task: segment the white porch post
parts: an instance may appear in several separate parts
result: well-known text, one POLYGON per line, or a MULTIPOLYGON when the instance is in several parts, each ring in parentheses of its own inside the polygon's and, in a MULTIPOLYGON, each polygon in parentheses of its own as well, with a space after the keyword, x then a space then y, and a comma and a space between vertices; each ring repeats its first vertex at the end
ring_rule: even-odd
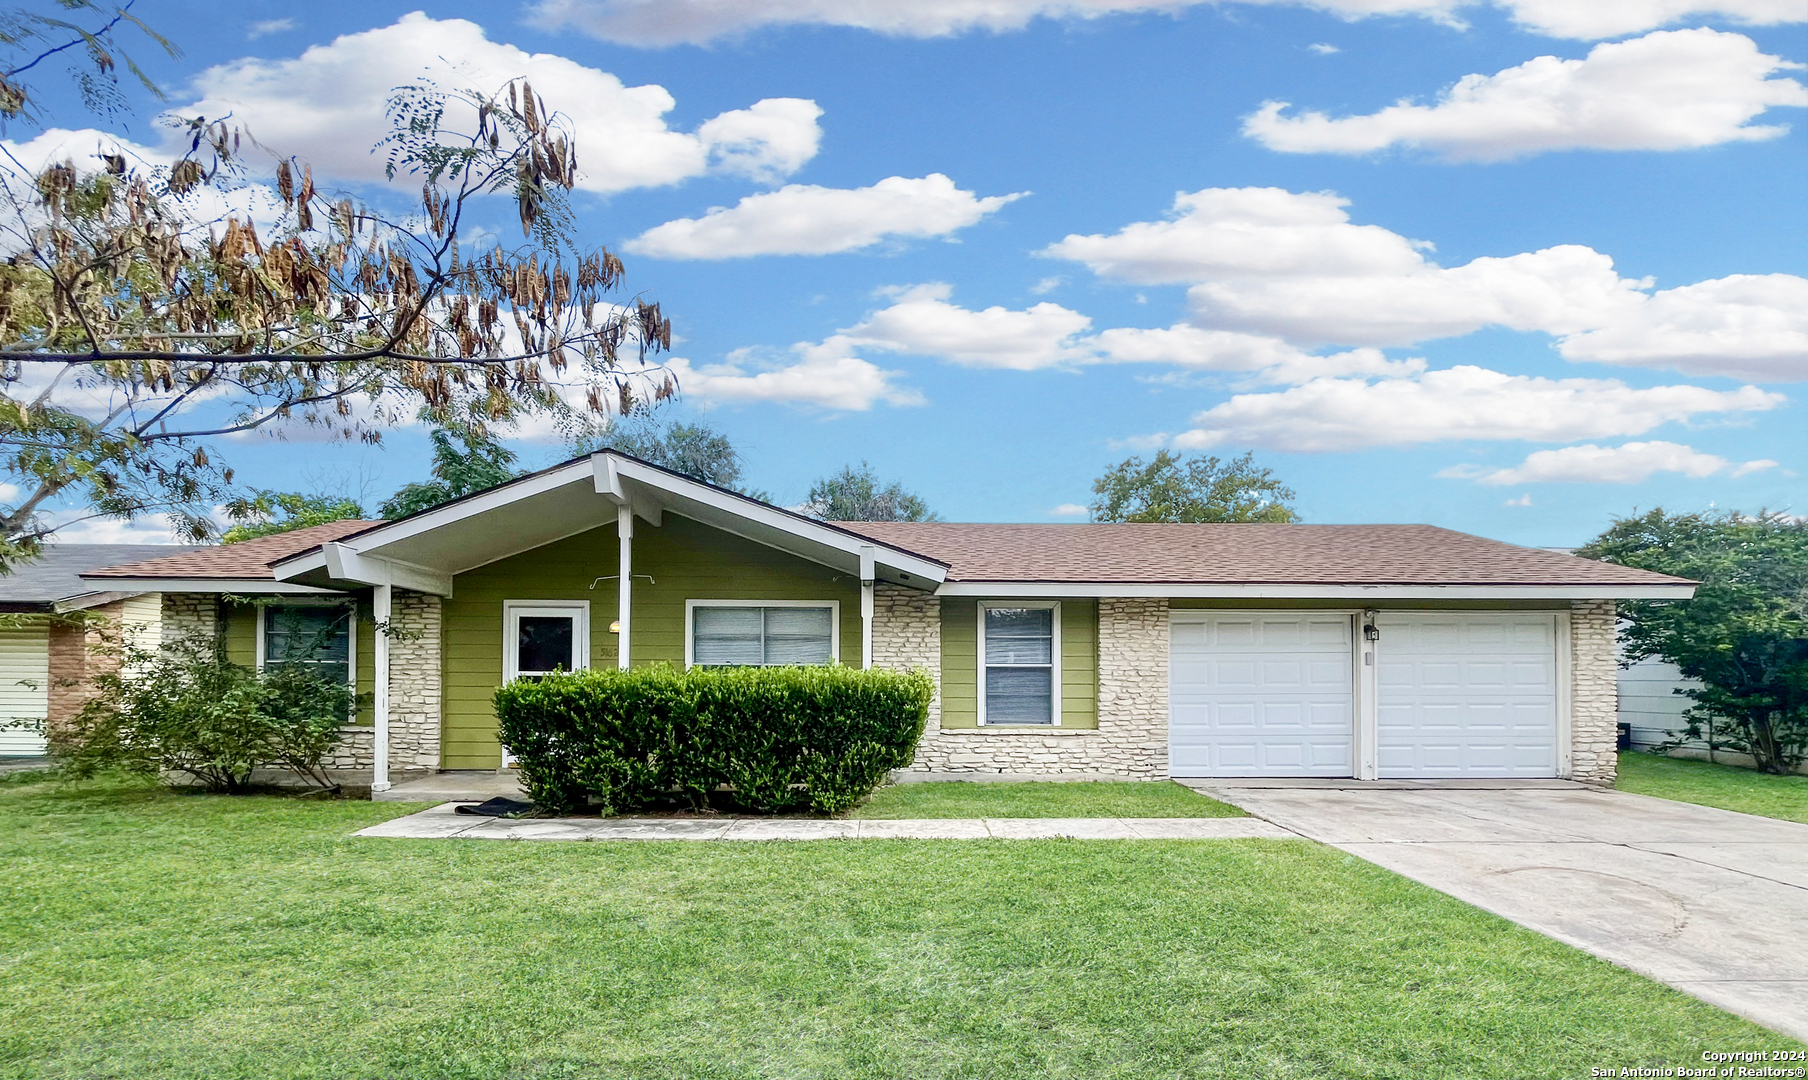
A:
POLYGON ((873 664, 873 622, 875 614, 875 572, 873 547, 863 545, 860 549, 861 627, 861 650, 863 670, 870 670, 873 664))
POLYGON ((1355 699, 1356 729, 1355 747, 1357 756, 1355 778, 1361 780, 1374 780, 1378 778, 1378 683, 1379 641, 1368 639, 1369 627, 1374 626, 1378 613, 1372 609, 1357 613, 1353 621, 1356 671, 1355 699))
POLYGON ((633 511, 631 506, 625 504, 618 507, 617 518, 619 545, 619 567, 618 614, 619 632, 617 640, 618 668, 624 670, 628 669, 630 662, 632 541, 633 533, 633 511))
POLYGON ((373 709, 374 719, 373 739, 374 755, 372 793, 388 790, 391 786, 389 778, 390 662, 390 623, 392 616, 392 585, 386 584, 373 586, 373 620, 376 630, 374 645, 375 662, 373 675, 374 695, 373 709))

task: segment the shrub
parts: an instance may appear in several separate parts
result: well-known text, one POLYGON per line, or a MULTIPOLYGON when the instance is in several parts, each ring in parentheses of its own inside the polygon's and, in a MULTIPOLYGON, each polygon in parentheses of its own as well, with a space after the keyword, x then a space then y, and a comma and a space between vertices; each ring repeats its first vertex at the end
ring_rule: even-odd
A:
POLYGON ((94 694, 70 724, 51 729, 52 749, 69 775, 79 778, 114 769, 156 775, 174 772, 192 777, 210 790, 236 793, 246 789, 258 768, 287 769, 322 787, 331 787, 322 766, 352 705, 353 691, 299 666, 277 666, 263 672, 227 661, 214 640, 200 635, 170 643, 155 653, 123 645, 120 669, 95 676, 94 694))
POLYGON ((867 671, 825 666, 682 670, 662 666, 628 670, 598 670, 510 682, 494 695, 502 740, 516 756, 527 791, 536 803, 556 811, 575 811, 593 800, 609 813, 645 808, 668 792, 679 792, 700 806, 719 785, 730 785, 743 806, 766 814, 802 809, 828 814, 849 808, 874 789, 890 770, 909 765, 924 726, 934 686, 927 674, 867 671))

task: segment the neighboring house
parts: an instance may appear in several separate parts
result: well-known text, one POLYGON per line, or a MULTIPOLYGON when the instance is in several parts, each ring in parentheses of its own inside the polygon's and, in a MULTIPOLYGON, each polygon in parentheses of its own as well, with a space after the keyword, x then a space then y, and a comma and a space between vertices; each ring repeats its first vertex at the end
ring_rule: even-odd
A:
POLYGON ((1636 749, 1647 749, 1679 737, 1688 725, 1682 714, 1693 702, 1677 691, 1699 686, 1699 681, 1685 678, 1674 664, 1655 657, 1648 657, 1621 669, 1619 673, 1619 720, 1629 725, 1632 746, 1636 749))
POLYGON ((45 752, 45 737, 38 728, 46 721, 53 725, 71 718, 82 706, 92 674, 118 659, 94 648, 102 643, 108 625, 148 643, 158 640, 161 615, 161 595, 89 584, 79 577, 84 571, 191 549, 166 545, 95 544, 51 544, 35 559, 19 563, 0 579, 0 742, 0 756, 42 756, 45 752), (13 725, 14 720, 28 721, 28 726, 13 725))
POLYGON ((1569 777, 1602 784, 1613 779, 1616 711, 1615 599, 1689 597, 1693 582, 1418 525, 822 523, 606 450, 392 523, 343 522, 86 574, 95 587, 162 591, 164 634, 191 628, 224 633, 236 655, 270 659, 281 621, 325 609, 343 614, 333 647, 373 706, 349 732, 338 769, 373 769, 379 789, 409 772, 503 767, 491 696, 504 681, 561 668, 821 662, 930 671, 940 688, 914 767, 946 773, 1058 773, 1124 776, 1569 777))

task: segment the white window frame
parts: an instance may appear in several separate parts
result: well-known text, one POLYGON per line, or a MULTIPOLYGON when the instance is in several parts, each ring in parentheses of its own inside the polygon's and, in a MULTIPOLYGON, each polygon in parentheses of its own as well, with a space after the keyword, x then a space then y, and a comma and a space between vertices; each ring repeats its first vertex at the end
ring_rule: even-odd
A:
POLYGON ((1051 721, 1048 725, 1002 722, 990 726, 1035 730, 1062 726, 1062 666, 1061 601, 997 600, 980 602, 977 607, 976 639, 978 644, 976 677, 977 721, 978 726, 988 726, 987 713, 986 612, 995 609, 1045 609, 1052 610, 1051 635, 1051 721))
POLYGON ((339 607, 347 609, 351 616, 348 622, 348 684, 355 692, 357 684, 357 629, 359 614, 356 602, 341 598, 323 598, 317 599, 296 597, 282 602, 256 606, 255 641, 256 670, 261 673, 265 669, 266 655, 266 628, 267 614, 271 608, 306 607, 339 607))
POLYGON ((685 666, 687 670, 695 666, 694 655, 694 611, 700 607, 749 607, 766 608, 775 607, 828 608, 831 616, 830 640, 831 648, 830 665, 839 665, 841 661, 840 600, 766 600, 744 599, 686 599, 685 604, 684 638, 685 666))
POLYGON ((522 614, 571 614, 574 623, 573 642, 573 671, 587 670, 590 663, 590 603, 586 600, 505 600, 503 606, 502 633, 503 655, 503 680, 505 684, 520 676, 518 665, 518 621, 522 614))

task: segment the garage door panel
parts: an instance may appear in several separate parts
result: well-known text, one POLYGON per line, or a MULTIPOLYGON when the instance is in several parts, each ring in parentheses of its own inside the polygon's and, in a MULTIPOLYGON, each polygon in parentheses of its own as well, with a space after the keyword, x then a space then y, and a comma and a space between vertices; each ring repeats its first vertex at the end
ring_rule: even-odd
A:
POLYGON ((1352 776, 1354 719, 1349 617, 1342 615, 1261 615, 1176 612, 1170 635, 1170 772, 1177 776, 1352 776))
POLYGON ((1382 633, 1378 649, 1378 769, 1381 777, 1555 776, 1557 767, 1557 705, 1554 619, 1546 613, 1494 613, 1426 614, 1390 611, 1376 619, 1382 633))

